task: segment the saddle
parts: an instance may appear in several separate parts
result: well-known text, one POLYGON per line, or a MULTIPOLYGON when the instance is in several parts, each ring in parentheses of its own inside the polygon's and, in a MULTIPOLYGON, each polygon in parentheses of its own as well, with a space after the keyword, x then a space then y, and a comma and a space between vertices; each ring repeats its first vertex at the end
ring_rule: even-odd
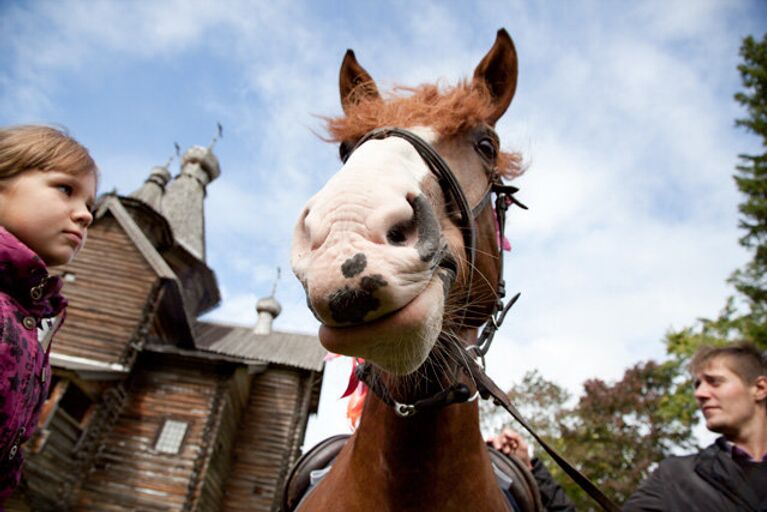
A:
MULTIPOLYGON (((333 461, 344 446, 350 435, 344 434, 330 437, 320 442, 300 457, 291 470, 284 484, 280 512, 293 512, 308 493, 328 471, 333 461)), ((515 456, 506 456, 491 446, 487 446, 489 456, 500 488, 509 497, 513 507, 521 512, 543 512, 543 508, 539 491, 533 475, 523 462, 515 456)))

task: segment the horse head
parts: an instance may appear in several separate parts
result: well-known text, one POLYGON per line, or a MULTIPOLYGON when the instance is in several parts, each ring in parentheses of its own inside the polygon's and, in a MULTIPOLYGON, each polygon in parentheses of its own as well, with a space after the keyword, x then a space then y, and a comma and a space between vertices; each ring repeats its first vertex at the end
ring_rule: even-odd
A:
POLYGON ((292 269, 305 288, 308 306, 321 323, 319 337, 323 346, 331 352, 362 358, 393 376, 411 375, 429 359, 442 364, 458 356, 467 334, 485 322, 497 304, 502 240, 489 199, 492 185, 519 174, 519 156, 501 151, 494 125, 511 103, 517 84, 517 57, 513 42, 505 30, 500 30, 493 46, 476 67, 472 79, 447 88, 425 85, 414 88, 398 88, 385 98, 349 49, 340 69, 340 93, 344 116, 327 120, 331 140, 339 143, 343 166, 305 206, 295 228, 292 251, 292 269))

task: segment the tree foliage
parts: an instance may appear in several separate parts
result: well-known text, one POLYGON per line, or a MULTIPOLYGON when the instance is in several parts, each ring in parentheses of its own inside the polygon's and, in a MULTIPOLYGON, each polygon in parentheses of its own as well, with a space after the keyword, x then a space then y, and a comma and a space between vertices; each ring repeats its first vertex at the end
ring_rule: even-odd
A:
MULTIPOLYGON (((614 499, 622 503, 647 475, 655 462, 667 456, 677 447, 689 447, 695 409, 686 401, 676 399, 690 391, 677 389, 679 385, 673 364, 658 364, 651 361, 638 364, 626 370, 621 380, 611 384, 600 379, 591 379, 584 384, 584 393, 574 406, 567 406, 568 396, 566 391, 554 383, 547 381, 535 371, 526 374, 522 381, 510 390, 509 396, 534 427, 543 437, 614 499)), ((541 456, 555 477, 575 503, 578 510, 588 510, 594 507, 593 502, 539 449, 537 455, 541 456)), ((485 409, 483 417, 486 424, 500 415, 506 420, 505 426, 524 433, 502 410, 492 411, 485 409)))
MULTIPOLYGON (((761 346, 767 346, 767 249, 767 151, 757 155, 740 155, 741 162, 738 166, 734 178, 739 191, 745 196, 739 206, 740 218, 739 227, 745 232, 739 241, 741 245, 752 252, 753 257, 744 267, 735 271, 729 280, 747 304, 747 312, 738 318, 737 329, 742 337, 761 346)), ((735 100, 745 107, 748 116, 737 120, 736 124, 760 137, 763 149, 767 149, 767 33, 759 43, 750 36, 745 38, 741 47, 742 64, 738 66, 745 90, 735 95, 735 100)))
MULTIPOLYGON (((690 441, 695 410, 687 401, 679 402, 676 397, 690 393, 688 389, 679 389, 675 368, 671 365, 647 361, 627 369, 621 379, 611 384, 599 379, 592 379, 584 382, 584 393, 572 412, 575 419, 572 426, 562 429, 562 439, 566 452, 599 486, 619 503, 623 502, 649 473, 654 463, 670 455, 675 448, 692 446, 690 441)), ((579 510, 586 510, 593 503, 568 481, 570 495, 580 503, 579 510)))
MULTIPOLYGON (((566 403, 570 400, 570 395, 566 390, 555 383, 547 380, 535 369, 526 373, 520 382, 514 384, 507 394, 512 402, 531 426, 539 433, 548 439, 555 440, 559 438, 561 431, 560 426, 565 420, 567 413, 566 403)), ((481 402, 481 428, 489 436, 501 431, 505 427, 510 425, 511 417, 502 409, 497 409, 488 402, 481 402)), ((520 428, 513 427, 516 431, 520 428)))

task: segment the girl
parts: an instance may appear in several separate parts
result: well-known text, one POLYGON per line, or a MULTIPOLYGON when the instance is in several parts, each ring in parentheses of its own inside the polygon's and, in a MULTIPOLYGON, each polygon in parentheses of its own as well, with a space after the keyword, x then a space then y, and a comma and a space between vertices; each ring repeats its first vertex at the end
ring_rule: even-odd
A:
POLYGON ((49 346, 38 339, 42 319, 63 318, 67 300, 59 293, 62 286, 60 278, 48 274, 47 267, 68 264, 84 244, 88 227, 93 219, 91 212, 95 198, 97 179, 97 168, 87 150, 63 131, 43 126, 20 126, 0 129, 0 504, 11 494, 20 481, 23 458, 19 448, 34 432, 41 407, 47 397, 51 373, 48 357, 49 346))

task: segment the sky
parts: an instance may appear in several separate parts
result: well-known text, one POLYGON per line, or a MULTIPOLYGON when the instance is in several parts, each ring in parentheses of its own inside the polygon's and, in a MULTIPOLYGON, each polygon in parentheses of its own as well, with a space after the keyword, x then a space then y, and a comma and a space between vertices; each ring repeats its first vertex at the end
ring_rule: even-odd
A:
MULTIPOLYGON (((508 290, 523 293, 498 335, 488 358, 488 373, 505 388, 533 369, 577 395, 586 378, 618 379, 629 366, 648 359, 664 359, 664 334, 717 314, 732 291, 725 279, 749 257, 738 245, 738 195, 731 176, 740 154, 761 151, 756 138, 733 124, 744 112, 732 97, 740 88, 738 46, 745 35, 761 36, 767 24, 767 3, 756 1, 458 1, 380 2, 305 0, 241 1, 26 1, 0 0, 0 124, 41 123, 63 125, 90 150, 101 170, 101 190, 127 195, 141 185, 153 166, 163 164, 180 148, 210 144, 220 121, 224 137, 214 146, 223 172, 206 190, 207 263, 215 270, 224 300, 206 319, 254 326, 256 300, 271 293, 278 267, 283 270, 275 294, 284 307, 273 328, 315 334, 318 324, 306 307, 302 289, 290 271, 289 254, 293 226, 304 203, 340 168, 336 147, 323 142, 323 116, 339 115, 338 70, 347 47, 385 90, 396 84, 449 83, 470 76, 502 26, 512 35, 519 55, 519 83, 514 101, 497 127, 504 149, 521 151, 529 170, 514 182, 530 211, 513 210, 505 230, 514 248, 504 263, 508 290)), ((348 360, 328 362, 318 416, 310 420, 306 445, 348 430, 342 393, 351 367, 348 360)))

